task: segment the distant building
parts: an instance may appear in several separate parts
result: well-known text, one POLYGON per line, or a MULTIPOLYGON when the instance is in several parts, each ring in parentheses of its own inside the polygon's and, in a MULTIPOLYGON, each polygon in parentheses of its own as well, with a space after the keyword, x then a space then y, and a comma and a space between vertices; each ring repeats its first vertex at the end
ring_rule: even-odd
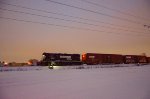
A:
POLYGON ((1 60, 0 62, 0 67, 3 66, 1 60))
POLYGON ((3 66, 7 66, 9 64, 7 62, 1 61, 0 62, 0 66, 2 67, 3 66))
POLYGON ((21 63, 11 62, 7 65, 10 66, 15 66, 13 67, 18 66, 27 66, 29 64, 27 63, 21 63))

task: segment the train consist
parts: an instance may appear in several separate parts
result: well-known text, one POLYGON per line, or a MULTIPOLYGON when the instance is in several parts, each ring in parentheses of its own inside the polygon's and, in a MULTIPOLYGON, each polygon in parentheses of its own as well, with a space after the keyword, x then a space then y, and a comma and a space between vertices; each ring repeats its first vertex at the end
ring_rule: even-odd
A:
POLYGON ((90 65, 107 64, 145 64, 150 63, 150 57, 148 57, 140 55, 129 55, 113 54, 107 54, 91 53, 85 53, 81 55, 79 54, 74 54, 58 53, 43 53, 43 57, 41 61, 40 60, 40 65, 45 66, 53 66, 57 65, 58 66, 75 65, 80 65, 85 64, 90 65))

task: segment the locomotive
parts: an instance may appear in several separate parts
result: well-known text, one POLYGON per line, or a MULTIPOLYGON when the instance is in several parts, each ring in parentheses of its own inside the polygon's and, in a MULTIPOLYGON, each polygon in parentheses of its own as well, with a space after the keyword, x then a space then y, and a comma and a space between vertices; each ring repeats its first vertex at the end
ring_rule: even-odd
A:
POLYGON ((74 65, 81 65, 82 63, 80 60, 80 54, 73 54, 59 53, 43 53, 43 57, 40 63, 42 66, 55 66, 55 65, 59 66, 74 65))
POLYGON ((68 66, 73 65, 80 65, 85 64, 90 65, 107 64, 145 64, 150 63, 150 57, 148 57, 140 55, 129 55, 113 54, 108 54, 92 53, 85 53, 81 55, 81 60, 80 58, 80 54, 74 54, 58 53, 45 53, 44 51, 43 56, 43 57, 41 61, 40 60, 40 65, 45 66, 65 66, 70 65, 68 66))

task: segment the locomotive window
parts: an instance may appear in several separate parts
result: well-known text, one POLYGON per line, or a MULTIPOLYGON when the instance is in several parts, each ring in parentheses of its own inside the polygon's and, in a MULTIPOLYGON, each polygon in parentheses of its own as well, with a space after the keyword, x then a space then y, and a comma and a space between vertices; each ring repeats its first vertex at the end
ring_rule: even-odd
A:
POLYGON ((43 54, 41 60, 45 60, 46 56, 44 55, 43 54))

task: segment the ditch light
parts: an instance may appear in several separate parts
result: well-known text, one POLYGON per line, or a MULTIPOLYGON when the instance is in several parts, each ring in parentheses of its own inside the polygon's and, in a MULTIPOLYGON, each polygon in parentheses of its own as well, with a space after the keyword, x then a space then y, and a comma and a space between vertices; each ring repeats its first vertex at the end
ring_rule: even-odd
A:
POLYGON ((59 66, 48 66, 49 69, 61 69, 63 67, 59 66))

